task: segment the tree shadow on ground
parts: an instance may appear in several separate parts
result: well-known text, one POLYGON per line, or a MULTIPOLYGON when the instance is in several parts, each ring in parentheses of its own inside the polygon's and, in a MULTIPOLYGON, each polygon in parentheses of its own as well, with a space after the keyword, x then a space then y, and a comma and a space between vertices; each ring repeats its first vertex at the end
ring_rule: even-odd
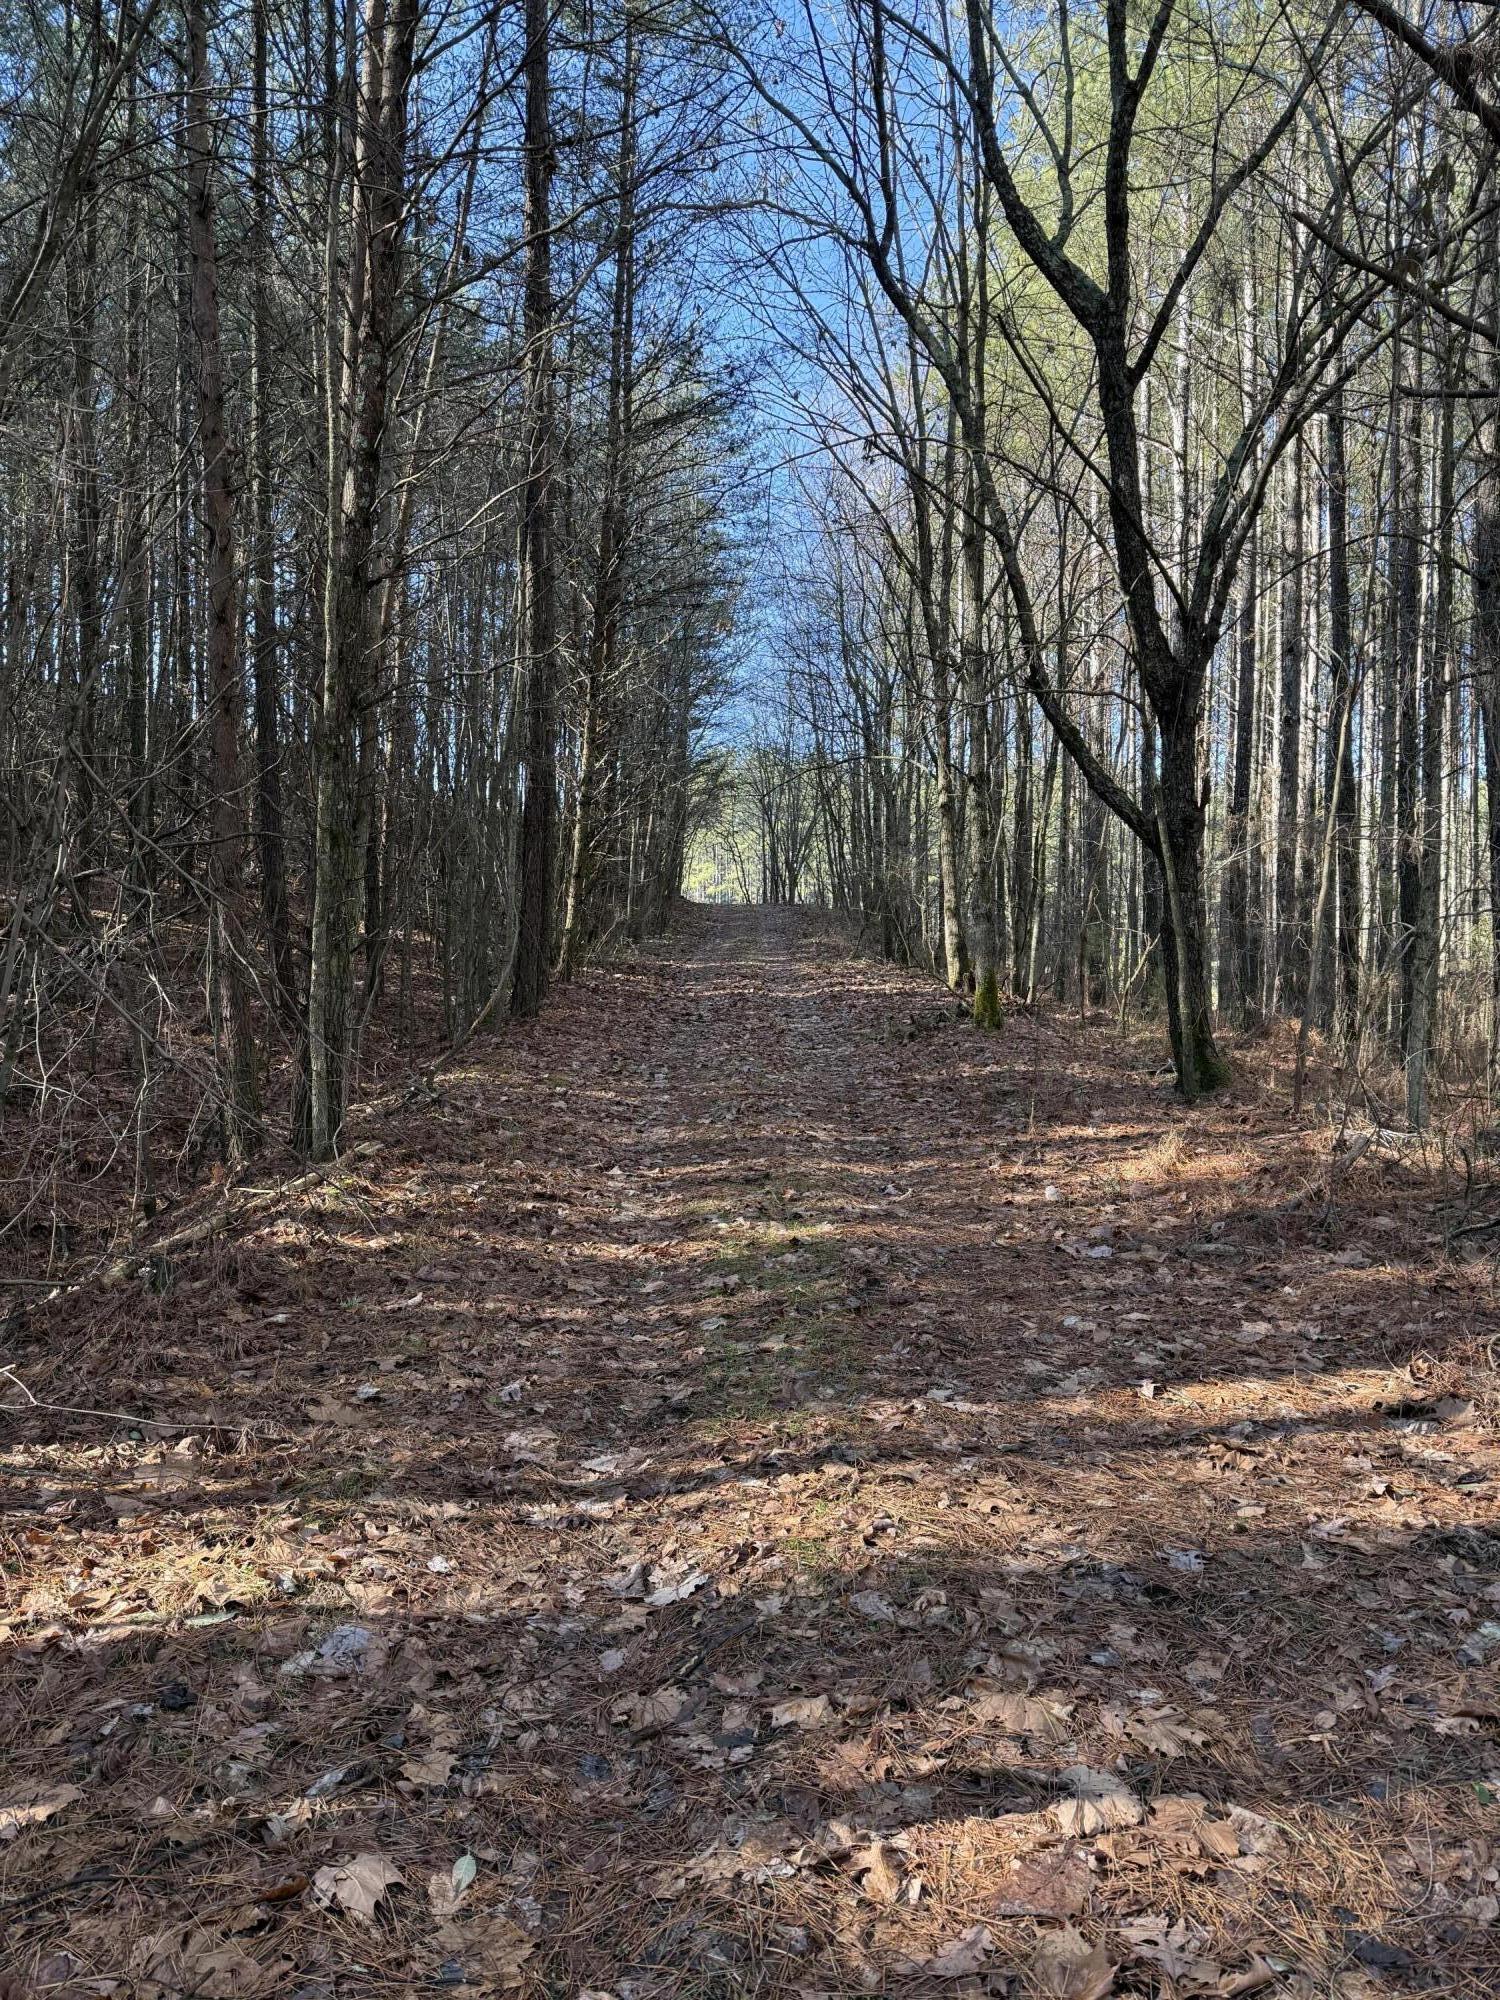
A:
MULTIPOLYGON (((1001 1914, 1017 1857, 1064 1868, 1070 1919, 1120 1961, 1119 1991, 1176 2000, 1195 1990, 1124 1927, 1157 1914, 1188 1927, 1175 1949, 1239 1977, 1261 1957, 1287 1997, 1493 1992, 1495 1658, 1494 1443, 1456 1390, 1484 1329, 1482 1302, 1346 1205, 1336 1239, 1274 1214, 1315 1160, 1271 1148, 1250 1188, 1229 1104, 1186 1115, 1116 1072, 1112 1037, 1072 1041, 1043 1022, 898 1036, 914 981, 818 961, 778 972, 775 1018, 745 1019, 743 967, 689 967, 691 1004, 667 1004, 650 968, 609 978, 615 1048, 581 1036, 578 995, 447 1085, 447 1103, 393 1120, 376 1170, 175 1271, 167 1294, 117 1293, 76 1348, 40 1313, 6 1348, 53 1401, 127 1408, 182 1428, 163 1450, 97 1420, 38 1412, 7 1419, 16 1477, 0 1480, 8 1567, 29 1579, 0 1632, 0 1809, 30 1785, 80 1789, 0 1848, 2 1951, 28 1972, 61 1947, 129 1989, 140 1939, 177 1923, 261 1966, 274 1999, 443 1988, 643 2000, 1007 1990, 1060 1919, 1001 1914), (312 1900, 319 1869, 369 1852, 402 1870, 368 1928, 312 1900), (1081 1765, 1119 1789, 1121 1826, 1067 1829, 1081 1765), (978 1925, 991 1941, 971 1975, 916 1971, 978 1925), (467 1854, 476 1880, 451 1917, 436 1907, 467 1854), (346 1627, 368 1634, 358 1664, 319 1652, 346 1627), (858 1860, 876 1842, 896 1893, 885 1901, 858 1860)), ((176 1990, 211 1992, 179 1952, 176 1990)))
MULTIPOLYGON (((398 1983, 484 1986, 498 1937, 526 1942, 524 1990, 623 1989, 666 1995, 924 1989, 911 1967, 978 1921, 989 1927, 994 1974, 1029 1963, 1037 1925, 999 1912, 1013 1859, 1072 1852, 1062 1823, 1084 1765, 1131 1799, 1128 1825, 1074 1832, 1087 1864, 1073 1921, 1123 1950, 1130 1918, 1165 1909, 1237 1964, 1264 1952, 1329 1993, 1340 1968, 1379 1975, 1381 1992, 1482 1991, 1494 1939, 1481 1920, 1500 1696, 1493 1671, 1463 1651, 1500 1593, 1500 1541, 1480 1522, 1306 1541, 1252 1528, 1193 1551, 1174 1548, 1175 1522, 1110 1515, 1107 1552, 970 1506, 905 1521, 855 1495, 758 1552, 731 1545, 679 1601, 652 1604, 655 1569, 631 1580, 616 1537, 563 1535, 546 1564, 493 1540, 490 1566, 450 1609, 365 1609, 380 1593, 362 1555, 277 1607, 229 1608, 219 1623, 158 1620, 6 1642, 8 1791, 27 1778, 80 1785, 87 1828, 61 1814, 4 1849, 0 1889, 13 1965, 70 1949, 91 1976, 123 1976, 140 1937, 176 1912, 302 1987, 357 1990, 371 1953, 398 1983), (384 1853, 406 1876, 370 1932, 314 1907, 304 1883, 341 1856, 384 1853), (1187 1850, 1160 1803, 1186 1798, 1253 1815, 1271 1829, 1252 1867, 1187 1850), (857 1858, 876 1837, 923 1887, 916 1902, 879 1903, 859 1884, 857 1858), (466 1851, 482 1858, 474 1896, 448 1920, 424 1912, 425 1883, 466 1851)), ((393 1558, 405 1539, 374 1507, 367 1550, 393 1558)), ((1162 1991, 1149 1959, 1126 1961, 1120 1991, 1162 1991)), ((1082 1475, 1054 1504, 1062 1521, 1086 1501, 1082 1475)))

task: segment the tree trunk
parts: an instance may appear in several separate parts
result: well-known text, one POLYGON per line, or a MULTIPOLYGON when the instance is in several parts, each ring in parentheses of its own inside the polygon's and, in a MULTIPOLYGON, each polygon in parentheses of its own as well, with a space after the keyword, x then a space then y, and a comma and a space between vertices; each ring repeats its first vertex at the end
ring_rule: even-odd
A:
MULTIPOLYGON (((1489 899, 1489 1062, 1492 1095, 1500 1066, 1500 345, 1490 345, 1483 354, 1490 394, 1478 417, 1475 449, 1474 514, 1472 557, 1473 653, 1475 684, 1482 728, 1485 773, 1488 895, 1489 899)), ((1492 318, 1500 311, 1500 225, 1491 217, 1482 240, 1485 305, 1492 318)))
POLYGON ((97 233, 92 203, 86 212, 78 258, 66 288, 73 367, 72 393, 67 413, 68 453, 67 505, 70 530, 66 547, 67 644, 72 655, 65 724, 79 855, 90 872, 103 858, 103 828, 100 822, 98 712, 103 651, 103 615, 100 582, 100 508, 95 369, 97 233))
POLYGON ((592 625, 588 641, 576 791, 566 879, 559 977, 571 977, 582 942, 590 876, 596 844, 600 768, 604 758, 604 716, 615 671, 621 602, 629 534, 629 469, 634 413, 636 252, 635 237, 638 53, 634 0, 629 0, 624 17, 620 106, 620 141, 604 465, 592 625))
MULTIPOLYGON (((1428 1077, 1437 1016, 1443 862, 1443 758, 1454 575, 1455 455, 1454 398, 1445 393, 1441 405, 1434 499, 1437 529, 1423 675, 1418 844, 1418 900, 1412 948, 1411 1004, 1405 1048, 1406 1109, 1413 1130, 1425 1129, 1428 1115, 1428 1077)), ((1452 334, 1445 386, 1453 387, 1452 334)))
POLYGON ((364 69, 359 92, 353 187, 353 231, 335 448, 342 468, 325 585, 323 686, 318 728, 313 927, 308 990, 310 1143, 315 1158, 327 1158, 336 1149, 347 1105, 354 1032, 354 957, 361 924, 368 804, 358 785, 360 722, 373 695, 369 683, 378 630, 374 553, 403 219, 407 104, 419 0, 398 0, 388 16, 385 0, 366 0, 364 69))
POLYGON ((931 661, 935 683, 932 722, 935 755, 938 868, 944 980, 950 991, 960 992, 967 974, 962 915, 960 870, 958 852, 958 811, 952 748, 952 682, 946 658, 931 661))
MULTIPOLYGON (((1336 976, 1327 1007, 1328 1025, 1341 1018, 1345 1035, 1352 1034, 1357 1023, 1359 1002, 1360 910, 1357 844, 1359 806, 1352 721, 1346 720, 1337 733, 1330 731, 1325 790, 1338 803, 1335 818, 1336 976)), ((1339 384, 1331 397, 1327 419, 1326 497, 1329 544, 1329 642, 1334 715, 1349 717, 1355 696, 1348 535, 1349 486, 1343 384, 1339 384)))
POLYGON ((1307 993, 1307 944, 1299 851, 1306 831, 1301 825, 1300 794, 1305 657, 1303 451, 1296 444, 1284 466, 1280 624, 1280 719, 1277 780, 1277 835, 1275 876, 1277 985, 1282 1006, 1289 1011, 1301 1011, 1307 993))
POLYGON ((255 827, 260 877, 261 910, 279 1009, 287 1021, 296 1022, 301 1006, 293 951, 287 880, 280 734, 281 682, 277 624, 270 417, 270 344, 268 283, 272 258, 267 25, 265 0, 255 0, 252 22, 252 112, 251 145, 252 199, 250 399, 251 446, 251 650, 256 763, 255 827))
POLYGON ((1197 724, 1195 715, 1178 728, 1162 730, 1161 771, 1157 799, 1160 844, 1159 861, 1164 888, 1161 939, 1169 1028, 1179 1086, 1189 1102, 1227 1080, 1227 1068, 1218 1050, 1213 1029, 1203 872, 1205 809, 1199 790, 1197 724))
MULTIPOLYGON (((1397 1040, 1405 1050, 1411 1030, 1421 894, 1420 763, 1420 611, 1423 496, 1422 463, 1423 410, 1420 395, 1414 392, 1397 403, 1397 491, 1393 514, 1392 581, 1397 682, 1396 799, 1396 963, 1398 970, 1397 1040)), ((1418 392, 1423 384, 1419 352, 1413 340, 1410 378, 1399 367, 1403 346, 1397 347, 1397 366, 1403 385, 1418 392)))
POLYGON ((245 835, 241 787, 239 741, 242 699, 235 541, 235 504, 226 423, 217 274, 213 177, 213 120, 205 0, 187 0, 186 15, 191 97, 186 136, 192 312, 198 355, 197 381, 204 504, 207 615, 206 656, 211 755, 209 807, 208 884, 211 907, 211 1011, 220 1061, 224 1150, 232 1162, 248 1158, 259 1147, 261 1113, 255 1044, 250 1009, 250 967, 242 908, 245 835))
POLYGON ((964 512, 962 546, 964 617, 962 636, 962 672, 969 733, 968 776, 965 821, 967 837, 968 930, 974 980, 973 1019, 979 1028, 997 1029, 1002 1019, 998 974, 998 946, 995 906, 995 865, 990 773, 991 709, 985 671, 985 574, 984 545, 975 511, 978 496, 970 494, 964 512))
POLYGON ((526 358, 526 468, 520 543, 520 631, 525 671, 525 792, 520 829, 518 931, 511 1010, 518 1017, 534 1016, 543 1004, 549 973, 556 830, 555 766, 556 586, 553 565, 553 318, 550 229, 552 154, 549 65, 552 11, 550 0, 525 0, 525 74, 524 225, 527 246, 523 320, 526 358))

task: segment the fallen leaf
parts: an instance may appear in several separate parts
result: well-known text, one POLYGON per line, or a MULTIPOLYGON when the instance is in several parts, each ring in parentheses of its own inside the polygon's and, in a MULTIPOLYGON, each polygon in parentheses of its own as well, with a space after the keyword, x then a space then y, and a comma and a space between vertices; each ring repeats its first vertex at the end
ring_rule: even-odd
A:
POLYGON ((692 1698, 681 1688, 667 1684, 653 1691, 621 1698, 612 1711, 616 1719, 637 1730, 660 1730, 668 1728, 681 1719, 692 1706, 692 1698))
POLYGON ((1106 2000, 1112 1991, 1116 1966, 1110 1962, 1102 1943, 1091 1945, 1069 1924, 1058 1931, 1045 1934, 1039 1939, 1028 1973, 1033 1991, 1049 2000, 1106 2000))
POLYGON ((1072 1795, 1057 1802, 1049 1809, 1053 1822, 1062 1833, 1084 1837, 1138 1823, 1144 1817, 1144 1809, 1135 1794, 1115 1775, 1085 1766, 1073 1766, 1061 1773, 1060 1778, 1072 1795))
POLYGON ((792 1697, 773 1706, 771 1713, 772 1727, 781 1728, 794 1726, 804 1728, 816 1726, 828 1720, 831 1710, 829 1698, 825 1695, 792 1697))
POLYGON ((852 1607, 863 1616, 877 1622, 894 1622, 897 1613, 887 1597, 875 1590, 863 1590, 853 1594, 849 1600, 852 1607))
POLYGON ((710 1580, 706 1572, 693 1570, 682 1576, 669 1579, 657 1585, 645 1596, 645 1603, 652 1608, 663 1608, 684 1600, 695 1593, 710 1580))
POLYGON ((906 1879, 903 1859, 898 1849, 888 1842, 876 1840, 853 1852, 850 1863, 851 1873, 859 1880, 864 1893, 876 1902, 892 1904, 901 1893, 906 1879))
POLYGON ((1222 1972, 1214 1990, 1217 2000, 1238 2000, 1238 1996, 1245 1996, 1258 1991, 1283 1977, 1277 1966, 1258 1954, 1253 1954, 1248 1966, 1238 1971, 1222 1972))
POLYGON ((429 1876, 427 1886, 428 1901, 439 1916, 449 1916, 459 1907, 476 1879, 478 1864, 472 1853, 465 1853, 457 1858, 449 1870, 437 1870, 429 1876))
POLYGON ((932 1957, 921 1963, 920 1970, 928 1976, 936 1978, 954 1978, 970 1976, 982 1970, 993 1949, 993 1938, 987 1926, 975 1924, 953 1939, 942 1945, 932 1957))
POLYGON ((311 1674, 330 1679, 375 1674, 386 1664, 389 1648, 384 1638, 364 1627, 354 1624, 343 1624, 330 1631, 318 1647, 296 1654, 281 1665, 280 1672, 285 1675, 311 1674))
POLYGON ((1179 1981, 1190 1978, 1200 1986, 1217 1986, 1220 1968, 1205 1957, 1203 1932, 1181 1920, 1175 1922, 1164 1913, 1154 1913, 1127 1920, 1118 1927, 1132 1945, 1134 1957, 1149 1963, 1170 1980, 1179 1981))
POLYGON ((1078 1915, 1086 1905, 1090 1879, 1087 1865, 1076 1852, 1052 1849, 1020 1858, 1003 1879, 991 1913, 999 1917, 1027 1916, 1062 1918, 1078 1915))
POLYGON ((473 1972, 505 1992, 519 1987, 525 1979, 523 1967, 535 1950, 534 1942, 519 1925, 498 1911, 453 1920, 439 1927, 436 1936, 444 1951, 452 1954, 466 1972, 473 1972))
POLYGON ((0 1804, 0 1841, 11 1841, 26 1827, 40 1824, 83 1796, 82 1788, 74 1784, 34 1784, 12 1794, 0 1804))
POLYGON ((372 1921, 378 1905, 390 1888, 404 1884, 405 1879, 398 1868, 381 1854, 366 1852, 353 1857, 350 1861, 326 1866, 319 1870, 313 1881, 314 1900, 322 1907, 330 1907, 335 1903, 359 1920, 372 1921))
POLYGON ((1009 1691, 982 1692, 972 1701, 972 1711, 978 1721, 997 1724, 1007 1734, 1040 1737, 1054 1742, 1068 1735, 1073 1704, 1049 1695, 1030 1695, 1009 1691))
POLYGON ((256 2000, 282 1991, 290 1965, 284 1958, 264 1965, 236 1944, 218 1940, 194 1923, 171 1926, 140 1939, 131 1951, 132 1992, 141 2000, 179 2000, 186 1992, 205 2000, 256 2000))
POLYGON ((431 1787, 448 1784, 456 1760, 449 1751, 434 1749, 418 1757, 406 1760, 400 1767, 401 1775, 414 1784, 431 1787))
POLYGON ((1124 1732, 1152 1751, 1170 1759, 1182 1756, 1190 1749, 1203 1747, 1210 1739, 1204 1730, 1197 1728, 1175 1708, 1165 1707, 1140 1711, 1125 1719, 1124 1732))

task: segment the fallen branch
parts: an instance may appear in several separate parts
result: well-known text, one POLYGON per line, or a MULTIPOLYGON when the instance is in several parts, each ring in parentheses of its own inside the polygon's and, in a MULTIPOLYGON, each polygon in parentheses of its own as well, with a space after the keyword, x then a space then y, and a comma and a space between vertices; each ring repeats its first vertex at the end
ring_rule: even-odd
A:
POLYGON ((424 1093, 437 1099, 437 1075, 456 1059, 483 1030, 506 994, 514 965, 515 949, 514 945, 488 998, 466 1027, 454 1036, 432 1061, 419 1069, 415 1077, 400 1089, 359 1106, 353 1115, 362 1120, 382 1116, 412 1104, 424 1093))
POLYGON ((372 1156, 383 1149, 383 1141, 362 1141, 334 1160, 270 1189, 253 1191, 249 1199, 233 1206, 228 1205, 152 1243, 137 1243, 130 1250, 90 1272, 55 1287, 50 1296, 59 1298, 88 1288, 108 1289, 128 1280, 154 1259, 168 1257, 206 1242, 236 1226, 259 1218, 286 1200, 338 1175, 355 1160, 372 1156))
POLYGON ((195 1430, 208 1432, 228 1430, 247 1436, 283 1442, 294 1442, 292 1434, 278 1427, 237 1423, 228 1426, 220 1419, 153 1418, 135 1413, 47 1402, 37 1398, 9 1364, 0 1364, 0 1376, 7 1377, 26 1400, 21 1406, 0 1404, 0 1412, 19 1415, 29 1410, 122 1422, 133 1426, 159 1428, 176 1431, 195 1430))
POLYGON ((353 1160, 368 1157, 383 1149, 380 1141, 363 1141, 339 1157, 274 1188, 255 1192, 250 1199, 232 1210, 222 1210, 200 1220, 155 1243, 136 1248, 110 1264, 91 1282, 107 1288, 126 1280, 151 1259, 168 1256, 211 1239, 231 1227, 257 1218, 289 1198, 326 1181, 345 1170, 353 1160))
POLYGON ((1450 1243, 1466 1237, 1486 1233, 1500 1228, 1500 1215, 1467 1224, 1450 1231, 1448 1237, 1450 1243))

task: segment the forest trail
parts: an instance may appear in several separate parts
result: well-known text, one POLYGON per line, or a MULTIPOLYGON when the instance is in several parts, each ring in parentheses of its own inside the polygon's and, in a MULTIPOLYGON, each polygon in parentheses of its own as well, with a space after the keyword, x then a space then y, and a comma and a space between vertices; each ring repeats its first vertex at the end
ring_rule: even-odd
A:
POLYGON ((931 983, 863 960, 803 915, 690 911, 674 941, 592 970, 532 1024, 473 1049, 436 1100, 358 1124, 382 1149, 140 1290, 62 1301, 10 1326, 3 1358, 40 1399, 149 1415, 158 1427, 31 1412, 2 1418, 5 1603, 0 1618, 0 1960, 26 1993, 324 1997, 437 1990, 630 1999, 859 1993, 1461 1995, 1495 1990, 1500 1562, 1488 1272, 1440 1258, 1433 1182, 1370 1153, 1328 1203, 1327 1131, 1292 1132, 1255 1082, 1188 1112, 1108 1026, 1017 1018, 979 1038, 931 983))

